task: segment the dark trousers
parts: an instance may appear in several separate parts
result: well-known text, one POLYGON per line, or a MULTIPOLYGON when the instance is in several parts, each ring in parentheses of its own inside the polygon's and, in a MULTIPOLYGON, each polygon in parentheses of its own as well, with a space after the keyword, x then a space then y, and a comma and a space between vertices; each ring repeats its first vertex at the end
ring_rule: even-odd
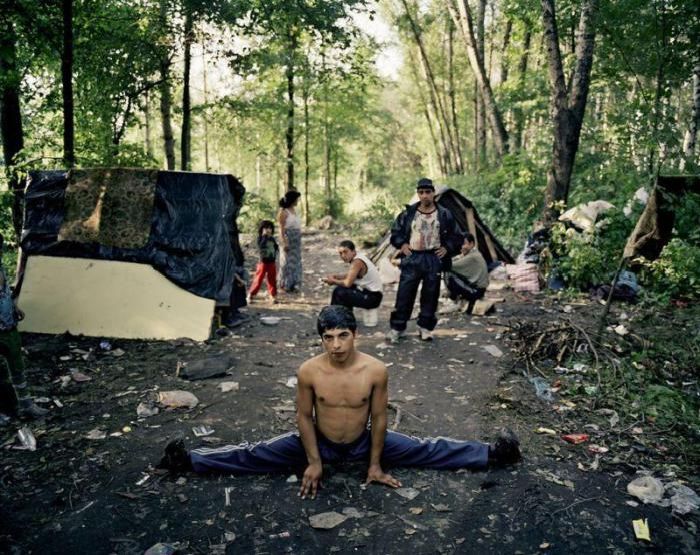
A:
POLYGON ((366 309, 370 309, 377 308, 381 303, 383 296, 382 292, 374 292, 361 289, 354 287, 347 287, 339 285, 333 290, 332 295, 331 304, 344 306, 352 310, 355 307, 366 309))
POLYGON ((450 297, 453 301, 459 298, 471 301, 478 300, 484 296, 486 289, 482 288, 478 288, 458 274, 449 272, 446 279, 446 284, 450 293, 450 297))
MULTIPOLYGON (((290 432, 265 441, 252 444, 244 443, 216 448, 200 448, 190 451, 190 458, 195 472, 218 471, 237 473, 257 473, 280 472, 305 467, 308 463, 306 454, 298 433, 290 432)), ((386 434, 381 459, 383 464, 394 466, 407 466, 437 469, 465 469, 480 470, 487 467, 489 444, 476 441, 463 441, 440 437, 423 439, 388 430, 386 434)), ((317 441, 322 462, 331 464, 343 461, 368 461, 371 449, 371 432, 367 430, 351 443, 342 444, 332 442, 317 432, 317 441)))
POLYGON ((420 309, 417 324, 424 329, 433 330, 437 323, 436 313, 440 290, 441 260, 435 253, 426 251, 427 252, 413 252, 410 256, 403 258, 400 265, 401 273, 394 311, 390 315, 390 328, 401 332, 405 330, 414 305, 419 285, 422 283, 420 299, 420 309))
POLYGON ((12 413, 16 410, 18 399, 29 396, 25 373, 25 368, 22 356, 20 335, 16 327, 12 329, 0 331, 0 356, 5 360, 0 362, 0 412, 12 413))

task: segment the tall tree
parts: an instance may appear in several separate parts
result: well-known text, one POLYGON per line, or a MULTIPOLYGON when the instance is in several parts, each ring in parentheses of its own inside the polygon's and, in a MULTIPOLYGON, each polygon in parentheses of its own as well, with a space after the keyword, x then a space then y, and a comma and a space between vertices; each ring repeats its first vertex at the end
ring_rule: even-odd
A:
POLYGON ((553 145, 552 162, 548 172, 545 196, 545 221, 551 223, 559 215, 558 202, 567 203, 571 177, 578 148, 590 83, 595 41, 595 19, 598 6, 597 0, 582 0, 575 49, 575 65, 569 86, 566 82, 560 48, 554 0, 541 0, 544 32, 546 44, 551 94, 551 104, 554 140, 553 145))
POLYGON ((694 159, 697 142, 698 128, 700 124, 700 56, 693 69, 692 84, 692 97, 691 116, 689 124, 688 135, 684 147, 684 153, 687 158, 695 164, 698 162, 694 159))
POLYGON ((419 61, 428 90, 428 97, 435 115, 442 149, 443 164, 449 174, 462 173, 462 168, 455 133, 452 127, 452 121, 448 114, 447 101, 443 100, 432 65, 422 38, 422 32, 414 15, 417 10, 415 5, 409 5, 408 0, 401 0, 411 36, 415 43, 419 61))
POLYGON ((191 48, 194 41, 194 33, 193 14, 191 9, 187 3, 185 3, 184 10, 184 47, 183 60, 184 64, 183 79, 182 107, 181 150, 181 170, 186 171, 191 169, 191 113, 190 90, 191 56, 191 48))
POLYGON ((3 145, 3 157, 8 187, 14 193, 12 214, 13 225, 17 238, 20 234, 22 223, 22 184, 13 167, 16 161, 16 157, 24 147, 24 139, 20 106, 20 92, 21 76, 17 62, 17 38, 13 23, 7 12, 0 27, 0 133, 3 145))
POLYGON ((74 115, 73 83, 73 0, 62 0, 63 30, 63 44, 61 64, 63 111, 63 156, 65 165, 71 169, 75 164, 75 138, 74 115))
POLYGON ((297 29, 292 26, 287 29, 287 35, 285 68, 287 103, 287 124, 285 133, 286 151, 286 191, 295 190, 294 146, 295 122, 295 73, 298 42, 297 29))
POLYGON ((165 154, 166 168, 169 170, 175 170, 175 144, 172 126, 172 100, 170 80, 171 53, 170 48, 171 43, 170 36, 170 27, 168 23, 167 0, 159 0, 159 23, 162 40, 159 59, 160 83, 159 87, 160 97, 160 110, 163 139, 163 143, 165 154))
POLYGON ((481 95, 488 120, 491 128, 495 149, 499 158, 508 151, 508 135, 487 74, 485 69, 484 62, 477 48, 473 19, 467 0, 446 0, 448 9, 456 27, 460 30, 470 64, 481 95))
MULTIPOLYGON (((486 158, 486 112, 483 95, 478 85, 474 91, 475 96, 474 100, 475 106, 475 160, 477 169, 485 166, 486 158)), ((485 17, 487 4, 486 0, 478 0, 477 3, 475 37, 475 47, 477 55, 483 66, 484 75, 488 75, 488 70, 485 61, 485 17)), ((465 10, 470 9, 466 0, 464 0, 465 10)))

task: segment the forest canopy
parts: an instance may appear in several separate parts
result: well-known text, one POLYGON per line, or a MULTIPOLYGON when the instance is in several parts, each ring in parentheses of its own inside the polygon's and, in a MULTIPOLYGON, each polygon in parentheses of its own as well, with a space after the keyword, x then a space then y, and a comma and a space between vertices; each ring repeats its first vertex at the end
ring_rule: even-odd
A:
POLYGON ((535 220, 554 218, 564 206, 603 197, 621 210, 640 187, 650 188, 658 174, 698 173, 697 131, 700 108, 700 6, 691 0, 540 0, 381 0, 270 0, 80 0, 74 1, 2 0, 0 68, 5 228, 11 229, 11 206, 18 230, 21 190, 25 171, 36 168, 122 166, 233 173, 247 185, 249 219, 271 212, 284 189, 300 190, 307 224, 328 213, 336 218, 388 221, 410 196, 415 179, 423 174, 455 187, 474 201, 497 235, 513 248, 520 246, 535 220))

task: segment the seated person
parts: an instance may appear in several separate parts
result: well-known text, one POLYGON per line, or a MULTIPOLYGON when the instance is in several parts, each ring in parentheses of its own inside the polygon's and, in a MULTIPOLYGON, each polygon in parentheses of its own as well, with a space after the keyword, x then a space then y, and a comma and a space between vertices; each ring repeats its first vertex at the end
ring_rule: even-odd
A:
POLYGON ((238 474, 278 472, 288 472, 293 469, 304 469, 299 496, 315 498, 322 475, 324 463, 362 461, 367 464, 366 483, 374 482, 400 488, 400 482, 384 470, 385 465, 429 468, 482 470, 516 463, 521 458, 518 438, 509 430, 502 431, 495 444, 450 439, 442 437, 421 439, 387 429, 388 387, 388 373, 384 362, 355 349, 357 323, 351 311, 342 306, 327 306, 318 315, 317 328, 325 352, 306 361, 299 367, 296 399, 298 431, 286 433, 265 441, 213 448, 204 447, 187 451, 182 439, 173 440, 167 446, 159 467, 175 472, 194 471, 200 473, 215 471, 238 474))
POLYGON ((446 283, 452 300, 462 299, 470 302, 475 301, 483 297, 490 281, 487 265, 481 253, 475 246, 475 237, 470 233, 466 233, 460 254, 453 259, 451 272, 446 273, 446 283))
POLYGON ((366 255, 357 252, 354 243, 349 240, 339 242, 338 251, 341 259, 350 266, 346 274, 327 275, 323 280, 327 284, 336 286, 332 294, 331 304, 345 306, 351 310, 355 307, 366 309, 377 308, 381 303, 383 296, 383 287, 380 275, 377 268, 366 255))

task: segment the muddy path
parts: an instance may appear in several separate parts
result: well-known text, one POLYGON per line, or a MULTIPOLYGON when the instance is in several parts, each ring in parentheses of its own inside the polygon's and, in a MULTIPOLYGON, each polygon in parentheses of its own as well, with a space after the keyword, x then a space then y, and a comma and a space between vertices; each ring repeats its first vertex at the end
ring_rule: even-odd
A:
MULTIPOLYGON (((589 450, 534 431, 541 426, 574 433, 569 427, 595 421, 604 442, 602 417, 582 412, 575 421, 535 395, 532 385, 510 365, 509 324, 516 320, 549 321, 562 310, 543 296, 517 296, 505 290, 493 293, 506 299, 491 316, 471 317, 459 313, 443 315, 433 344, 420 342, 414 334, 395 347, 383 343, 394 292, 385 295, 378 328, 360 327, 359 348, 385 361, 390 370, 390 425, 407 434, 490 440, 501 426, 511 426, 521 437, 525 461, 512 468, 475 473, 393 469, 411 499, 382 486, 362 487, 366 469, 360 464, 324 468, 323 488, 315 500, 299 500, 295 475, 230 476, 170 475, 154 470, 168 439, 184 433, 189 446, 257 441, 294 429, 293 377, 300 362, 320 351, 314 316, 330 297, 330 289, 318 281, 323 274, 343 270, 333 248, 338 236, 325 231, 304 236, 305 283, 302 296, 284 298, 275 306, 260 300, 248 308, 250 321, 230 335, 200 344, 189 341, 157 342, 110 340, 109 350, 102 349, 98 338, 24 335, 30 379, 52 413, 45 422, 30 424, 38 442, 36 452, 17 450, 16 425, 0 431, 0 553, 52 553, 139 554, 160 541, 175 546, 182 553, 506 553, 697 552, 698 512, 674 517, 670 508, 643 503, 627 494, 626 486, 644 466, 610 453, 596 458, 589 450), (189 382, 176 376, 177 363, 233 356, 233 369, 224 377, 189 382), (137 406, 164 390, 187 390, 200 400, 194 409, 162 409, 154 416, 138 417, 137 406), (309 517, 332 510, 347 518, 328 531, 311 528, 309 517), (646 518, 651 532, 651 543, 635 539, 631 521, 646 518), (283 318, 276 327, 263 325, 259 319, 267 314, 283 318), (214 432, 204 439, 193 436, 193 427, 206 426, 214 432), (222 392, 221 382, 238 382, 232 391, 222 392), (483 348, 490 344, 505 354, 497 357, 483 348)), ((576 306, 568 316, 585 318, 590 307, 576 306)), ((679 470, 667 480, 694 478, 679 470)))

